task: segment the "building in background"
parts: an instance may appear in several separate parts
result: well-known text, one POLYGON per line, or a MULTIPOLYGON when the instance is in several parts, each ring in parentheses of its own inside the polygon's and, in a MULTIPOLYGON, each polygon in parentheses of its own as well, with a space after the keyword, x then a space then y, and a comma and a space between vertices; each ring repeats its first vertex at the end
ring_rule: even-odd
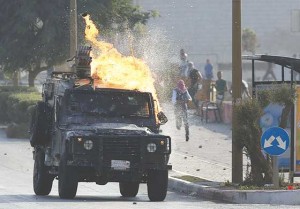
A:
MULTIPOLYGON (((198 69, 202 69, 207 57, 215 64, 220 63, 231 63, 232 35, 232 0, 139 0, 135 0, 134 3, 141 6, 145 10, 158 10, 160 17, 150 20, 148 25, 150 29, 159 28, 165 32, 166 36, 174 48, 174 57, 178 58, 179 49, 184 48, 189 55, 189 59, 193 61, 198 69)), ((300 54, 300 42, 298 41, 300 37, 300 0, 242 0, 242 28, 249 28, 255 31, 258 39, 259 48, 258 46, 256 53, 265 54, 272 54, 290 56, 294 54, 300 54)))

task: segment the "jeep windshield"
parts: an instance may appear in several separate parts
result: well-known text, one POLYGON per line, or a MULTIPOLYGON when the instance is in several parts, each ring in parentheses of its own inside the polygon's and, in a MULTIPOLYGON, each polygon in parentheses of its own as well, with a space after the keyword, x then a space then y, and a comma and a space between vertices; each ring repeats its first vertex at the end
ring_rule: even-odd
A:
POLYGON ((79 114, 87 116, 98 117, 107 117, 105 118, 114 117, 120 117, 124 118, 131 117, 150 118, 150 104, 149 97, 147 94, 131 92, 115 92, 111 91, 107 92, 98 91, 93 91, 91 92, 74 92, 70 93, 67 102, 66 106, 68 114, 75 115, 79 114))

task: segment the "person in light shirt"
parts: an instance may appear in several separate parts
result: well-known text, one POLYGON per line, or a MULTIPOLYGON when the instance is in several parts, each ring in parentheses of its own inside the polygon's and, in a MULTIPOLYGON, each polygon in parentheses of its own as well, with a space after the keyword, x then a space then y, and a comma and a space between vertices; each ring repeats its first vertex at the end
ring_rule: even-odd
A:
POLYGON ((179 131, 181 129, 182 123, 183 122, 184 124, 186 136, 186 141, 190 140, 189 139, 189 128, 188 117, 187 108, 188 110, 187 103, 190 101, 192 101, 192 99, 188 91, 183 80, 179 80, 177 84, 177 88, 173 89, 172 98, 172 102, 174 106, 174 111, 176 119, 176 127, 179 131))
POLYGON ((180 54, 180 58, 181 62, 179 68, 179 75, 182 79, 186 79, 188 76, 188 63, 189 63, 187 59, 188 56, 187 53, 185 53, 183 49, 181 49, 180 54))

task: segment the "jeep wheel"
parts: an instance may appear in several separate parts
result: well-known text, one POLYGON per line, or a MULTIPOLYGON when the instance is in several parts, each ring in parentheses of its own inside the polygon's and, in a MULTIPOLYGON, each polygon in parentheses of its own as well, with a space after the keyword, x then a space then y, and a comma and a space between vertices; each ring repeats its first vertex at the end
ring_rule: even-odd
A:
POLYGON ((148 173, 148 179, 147 184, 148 192, 148 196, 151 201, 163 201, 165 198, 167 193, 168 181, 168 170, 150 170, 148 173))
POLYGON ((44 151, 40 149, 36 149, 34 166, 33 177, 33 185, 34 191, 36 195, 47 195, 51 192, 52 186, 53 181, 54 177, 48 173, 47 174, 47 169, 45 165, 44 166, 45 155, 44 151))
POLYGON ((69 166, 67 166, 67 160, 65 156, 62 156, 59 167, 58 184, 59 193, 59 197, 63 199, 73 199, 76 195, 78 184, 78 180, 77 176, 76 171, 73 167, 69 166))
POLYGON ((139 183, 137 182, 120 182, 119 185, 120 192, 123 197, 135 197, 137 195, 139 188, 139 183))

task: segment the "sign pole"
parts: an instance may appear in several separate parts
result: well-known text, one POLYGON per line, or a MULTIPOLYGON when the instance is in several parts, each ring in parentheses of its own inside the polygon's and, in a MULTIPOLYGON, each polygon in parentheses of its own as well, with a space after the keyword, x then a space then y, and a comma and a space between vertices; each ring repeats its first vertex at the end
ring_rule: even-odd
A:
POLYGON ((274 186, 274 188, 278 189, 279 187, 279 176, 278 161, 278 157, 276 156, 272 156, 272 167, 273 173, 272 182, 274 186))

